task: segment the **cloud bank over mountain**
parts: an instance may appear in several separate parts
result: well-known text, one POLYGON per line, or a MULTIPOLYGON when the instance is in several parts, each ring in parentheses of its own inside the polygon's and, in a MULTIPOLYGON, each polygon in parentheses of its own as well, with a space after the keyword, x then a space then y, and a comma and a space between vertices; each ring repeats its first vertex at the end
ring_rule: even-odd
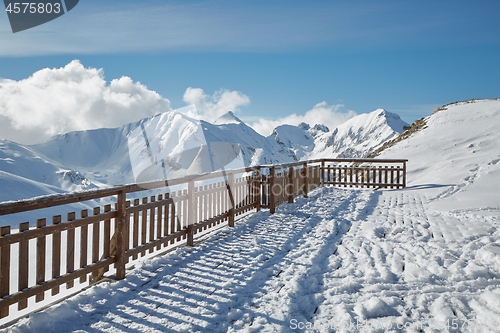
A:
POLYGON ((344 112, 344 106, 341 104, 333 105, 329 105, 324 101, 317 104, 303 115, 292 114, 283 118, 275 119, 266 119, 262 118, 252 124, 252 127, 258 132, 263 135, 270 135, 275 128, 283 124, 293 125, 296 126, 303 122, 310 124, 322 124, 331 129, 336 127, 351 118, 357 115, 356 111, 349 110, 344 112))
MULTIPOLYGON (((44 141, 55 135, 72 131, 85 130, 100 128, 115 128, 148 117, 171 110, 170 101, 142 84, 126 76, 106 81, 103 69, 87 68, 78 60, 74 60, 62 68, 45 68, 22 80, 0 79, 0 139, 6 139, 24 144, 32 144, 44 141)), ((241 114, 241 109, 251 103, 250 97, 240 91, 221 89, 210 94, 198 87, 187 87, 182 98, 190 106, 182 112, 193 118, 213 122, 229 111, 241 114)), ((342 104, 331 105, 323 101, 301 115, 296 113, 277 119, 255 118, 247 121, 252 128, 262 135, 269 136, 277 126, 285 124, 297 126, 302 122, 326 125, 330 128, 334 128, 349 119, 357 115, 353 110, 346 110, 342 104)))
POLYGON ((63 67, 51 69, 47 68, 38 71, 28 78, 19 81, 6 79, 0 79, 0 137, 26 144, 39 142, 55 134, 77 130, 84 130, 105 127, 117 127, 130 122, 162 112, 171 110, 169 100, 150 90, 139 82, 134 82, 130 77, 124 76, 107 83, 102 69, 86 68, 76 59, 63 67))
POLYGON ((229 111, 239 111, 240 107, 250 104, 250 98, 246 95, 237 91, 232 91, 225 89, 221 89, 212 95, 207 95, 203 89, 188 87, 183 95, 183 99, 186 103, 195 105, 197 110, 198 114, 188 114, 195 118, 200 118, 209 122, 213 122, 229 111))

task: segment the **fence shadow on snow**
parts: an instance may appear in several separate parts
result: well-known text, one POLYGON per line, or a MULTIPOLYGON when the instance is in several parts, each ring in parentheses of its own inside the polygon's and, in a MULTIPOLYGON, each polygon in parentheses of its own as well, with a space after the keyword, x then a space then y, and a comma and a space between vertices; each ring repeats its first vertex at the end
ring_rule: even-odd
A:
POLYGON ((19 214, 21 221, 23 212, 40 212, 40 217, 33 221, 21 222, 17 231, 9 226, 0 227, 0 319, 12 320, 52 303, 105 278, 120 280, 125 278, 127 268, 139 260, 182 245, 193 246, 196 238, 223 226, 233 227, 236 218, 268 208, 272 215, 280 204, 293 202, 299 196, 307 197, 310 191, 321 186, 336 186, 350 188, 402 188, 406 186, 406 160, 356 159, 321 159, 281 165, 261 166, 185 177, 180 179, 134 184, 64 195, 57 195, 0 204, 0 216, 19 214), (42 215, 43 210, 50 207, 67 211, 68 205, 85 202, 89 205, 97 204, 94 208, 52 216, 48 219, 42 215))

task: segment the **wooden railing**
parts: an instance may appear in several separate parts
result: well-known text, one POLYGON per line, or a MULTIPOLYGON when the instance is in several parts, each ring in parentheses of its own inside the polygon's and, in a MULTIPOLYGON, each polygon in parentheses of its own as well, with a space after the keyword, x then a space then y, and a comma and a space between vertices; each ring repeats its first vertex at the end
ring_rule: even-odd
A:
POLYGON ((321 161, 321 169, 324 174, 323 185, 329 185, 346 187, 389 188, 401 188, 406 187, 406 164, 407 160, 369 159, 356 159, 330 160, 326 159, 321 161))
POLYGON ((101 280, 105 276, 120 280, 126 277, 126 266, 146 256, 161 253, 170 248, 182 245, 194 246, 195 237, 223 224, 233 228, 236 217, 266 208, 273 214, 279 204, 293 201, 298 195, 306 197, 311 190, 320 186, 366 187, 373 188, 401 188, 406 186, 406 160, 344 159, 324 159, 281 165, 262 166, 186 177, 179 179, 136 184, 71 194, 50 196, 0 204, 0 223, 3 216, 16 214, 20 221, 30 220, 22 214, 40 214, 33 220, 20 223, 18 230, 12 230, 10 226, 0 226, 0 318, 8 317, 12 319, 37 309, 68 294, 68 290, 79 289, 101 280), (53 207, 68 211, 68 205, 84 202, 87 206, 98 205, 94 208, 81 210, 78 215, 73 211, 60 215, 51 216, 47 223, 46 208, 53 207))

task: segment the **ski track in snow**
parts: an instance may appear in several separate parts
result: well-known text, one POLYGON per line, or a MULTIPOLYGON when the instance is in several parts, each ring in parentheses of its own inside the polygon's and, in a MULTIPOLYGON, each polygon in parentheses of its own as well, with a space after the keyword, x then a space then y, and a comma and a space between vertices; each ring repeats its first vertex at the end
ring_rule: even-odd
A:
POLYGON ((102 332, 384 332, 497 332, 500 325, 500 253, 498 217, 482 215, 478 212, 439 212, 428 209, 427 204, 433 200, 425 195, 426 191, 411 189, 392 191, 350 190, 326 188, 318 190, 308 199, 300 198, 294 203, 278 207, 276 215, 260 212, 238 221, 234 229, 224 228, 193 248, 184 247, 164 256, 144 261, 141 266, 129 272, 126 279, 115 283, 104 282, 72 298, 21 321, 8 330, 12 332, 49 332, 53 331, 102 332), (447 325, 457 325, 457 330, 447 329, 447 325))

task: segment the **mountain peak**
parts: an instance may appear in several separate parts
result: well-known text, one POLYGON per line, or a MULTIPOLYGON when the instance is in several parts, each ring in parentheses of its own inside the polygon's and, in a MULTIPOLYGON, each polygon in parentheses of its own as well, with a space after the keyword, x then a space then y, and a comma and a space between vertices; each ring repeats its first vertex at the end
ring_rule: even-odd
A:
POLYGON ((244 123, 232 112, 234 111, 228 111, 217 119, 215 121, 213 124, 235 124, 244 123))
POLYGON ((310 125, 304 122, 302 122, 297 126, 300 128, 304 130, 308 130, 310 129, 310 125))
POLYGON ((229 143, 239 147, 237 158, 229 162, 230 168, 275 163, 288 163, 308 158, 361 157, 396 134, 392 128, 398 126, 397 115, 380 110, 384 114, 363 114, 349 120, 331 131, 324 125, 311 126, 305 123, 295 126, 283 124, 277 127, 271 136, 265 138, 243 122, 230 111, 218 118, 213 124, 202 120, 198 121, 182 113, 172 111, 159 114, 113 129, 100 129, 74 132, 58 135, 43 143, 26 147, 0 140, 0 188, 20 186, 16 196, 9 192, 0 193, 0 201, 18 199, 57 192, 63 192, 76 186, 92 184, 98 187, 157 179, 181 177, 185 175, 213 171, 215 165, 207 151, 208 144, 229 143), (395 121, 392 127, 388 120, 395 121))

